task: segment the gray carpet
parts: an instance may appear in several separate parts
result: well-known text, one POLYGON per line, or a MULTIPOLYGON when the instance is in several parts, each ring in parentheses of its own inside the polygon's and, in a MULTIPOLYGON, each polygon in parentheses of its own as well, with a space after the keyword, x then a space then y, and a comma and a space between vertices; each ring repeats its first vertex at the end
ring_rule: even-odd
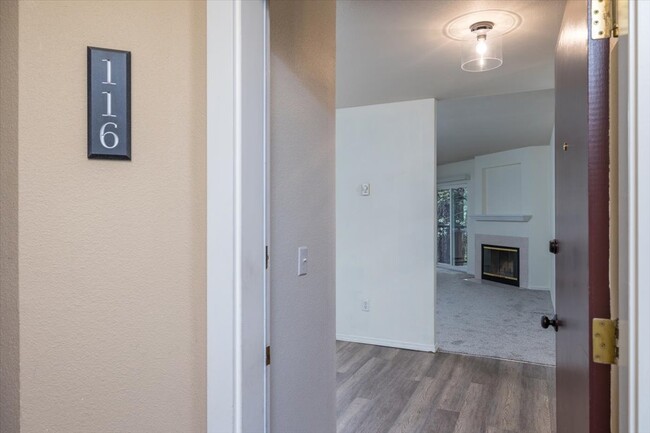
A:
POLYGON ((555 365, 555 332, 551 329, 544 330, 540 325, 540 317, 545 314, 551 316, 553 309, 549 291, 531 290, 491 283, 480 282, 467 274, 437 268, 436 338, 440 351, 490 357, 549 365, 555 365))

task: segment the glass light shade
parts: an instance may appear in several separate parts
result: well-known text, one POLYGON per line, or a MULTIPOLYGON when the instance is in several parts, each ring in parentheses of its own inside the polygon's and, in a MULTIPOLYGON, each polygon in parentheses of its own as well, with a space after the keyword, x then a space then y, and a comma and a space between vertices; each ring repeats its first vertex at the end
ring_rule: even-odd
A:
POLYGON ((498 68, 503 64, 502 43, 501 37, 489 35, 484 39, 479 39, 473 38, 462 43, 461 67, 463 71, 474 72, 482 72, 498 68))

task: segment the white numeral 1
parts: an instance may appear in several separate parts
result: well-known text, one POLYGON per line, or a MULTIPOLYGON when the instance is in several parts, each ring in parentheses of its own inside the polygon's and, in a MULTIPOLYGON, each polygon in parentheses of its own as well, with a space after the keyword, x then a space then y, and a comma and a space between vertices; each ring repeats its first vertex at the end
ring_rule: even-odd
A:
POLYGON ((116 83, 112 82, 112 67, 111 60, 107 59, 102 59, 103 62, 106 62, 106 68, 107 66, 106 73, 106 77, 107 75, 106 81, 102 82, 102 84, 115 85, 116 85, 116 83))
POLYGON ((112 114, 112 96, 110 92, 103 92, 101 93, 106 95, 106 100, 107 104, 106 109, 106 114, 102 114, 103 117, 115 117, 117 116, 112 114))

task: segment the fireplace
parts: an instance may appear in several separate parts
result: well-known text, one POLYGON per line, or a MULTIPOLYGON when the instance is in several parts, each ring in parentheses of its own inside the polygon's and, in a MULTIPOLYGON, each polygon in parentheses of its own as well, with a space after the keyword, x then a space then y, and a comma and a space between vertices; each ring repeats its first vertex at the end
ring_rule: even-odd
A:
POLYGON ((520 271, 519 273, 520 259, 519 248, 495 245, 481 244, 481 264, 481 278, 487 280, 498 282, 519 287, 520 285, 520 271))

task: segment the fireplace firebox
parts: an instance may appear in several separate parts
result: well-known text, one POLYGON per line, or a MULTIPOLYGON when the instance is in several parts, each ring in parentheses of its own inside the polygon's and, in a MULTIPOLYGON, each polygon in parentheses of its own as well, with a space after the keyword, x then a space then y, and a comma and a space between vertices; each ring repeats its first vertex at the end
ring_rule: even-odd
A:
POLYGON ((482 271, 481 278, 487 280, 520 287, 519 262, 519 248, 503 246, 482 244, 482 271))

